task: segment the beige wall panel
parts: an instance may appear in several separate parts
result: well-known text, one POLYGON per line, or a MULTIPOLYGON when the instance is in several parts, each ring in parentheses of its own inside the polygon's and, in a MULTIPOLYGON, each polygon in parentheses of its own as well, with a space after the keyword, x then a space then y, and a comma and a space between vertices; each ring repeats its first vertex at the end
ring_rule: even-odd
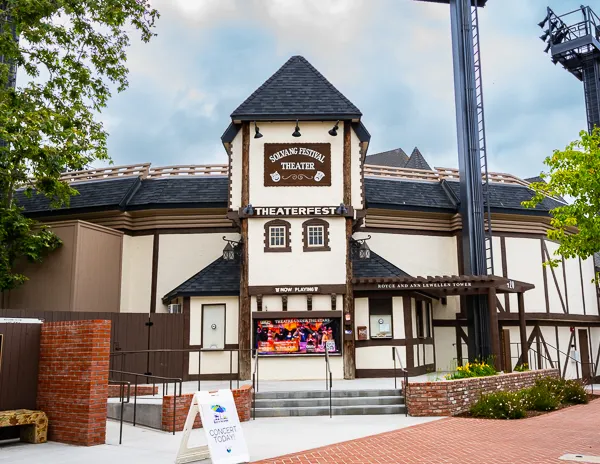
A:
POLYGON ((424 345, 424 349, 425 357, 426 364, 430 364, 433 363, 434 359, 434 345, 424 345))
POLYGON ((307 299, 306 295, 288 295, 288 311, 307 311, 307 299))
POLYGON ((120 303, 122 243, 123 233, 86 223, 80 223, 78 235, 78 240, 75 281, 76 285, 74 307, 75 311, 119 312, 120 303))
MULTIPOLYGON (((506 249, 506 254, 508 277, 512 279, 526 282, 535 285, 534 289, 528 291, 524 294, 525 310, 528 312, 545 312, 545 302, 543 278, 543 270, 541 260, 541 253, 539 239, 530 239, 505 237, 506 249)), ((511 310, 514 304, 516 313, 517 301, 514 296, 511 300, 511 310)))
POLYGON ((591 352, 590 355, 594 363, 595 375, 600 375, 600 366, 598 365, 600 362, 600 327, 591 327, 590 330, 591 352))
MULTIPOLYGON (((303 136, 299 139, 292 137, 296 122, 262 122, 259 127, 265 137, 258 139, 250 138, 250 202, 255 206, 293 206, 301 204, 303 206, 330 206, 339 205, 343 199, 343 178, 340 174, 343 166, 343 130, 341 126, 337 137, 329 136, 327 132, 333 127, 334 122, 300 122, 300 129, 303 136), (331 143, 331 186, 295 187, 264 187, 264 143, 331 143)), ((359 153, 353 153, 357 158, 359 153)))
POLYGON ((152 271, 153 235, 135 237, 123 235, 123 250, 121 284, 121 312, 132 312, 145 313, 150 311, 150 306, 152 271))
POLYGON ((157 312, 166 312, 166 306, 162 304, 162 297, 221 256, 225 243, 222 239, 223 235, 232 240, 239 240, 239 234, 233 233, 224 234, 220 233, 210 234, 160 234, 157 283, 156 308, 157 312))
POLYGON ((393 313, 393 338, 398 339, 405 339, 404 310, 402 297, 393 297, 392 301, 393 313))
MULTIPOLYGON (((566 305, 565 297, 565 293, 563 273, 562 264, 559 264, 558 267, 554 268, 554 273, 558 282, 558 288, 553 277, 552 271, 549 267, 547 268, 548 284, 548 292, 550 308, 550 312, 555 313, 563 313, 563 309, 560 301, 559 290, 566 305)), ((551 258, 555 258, 554 252, 558 247, 558 245, 547 240, 545 242, 551 258)))
POLYGON ((494 269, 494 275, 503 276, 502 267, 502 255, 501 238, 493 235, 492 242, 493 251, 494 269))
POLYGON ((225 337, 225 344, 238 344, 238 338, 239 302, 239 297, 213 296, 209 297, 190 297, 190 345, 197 346, 202 343, 202 305, 215 305, 224 304, 226 307, 226 313, 225 318, 226 322, 225 337))
POLYGON ((52 226, 52 230, 63 242, 62 247, 50 254, 39 264, 25 263, 19 268, 29 279, 23 286, 10 292, 8 308, 18 309, 68 311, 73 310, 72 304, 73 300, 75 263, 77 226, 76 221, 52 226))
POLYGON ((456 365, 456 335, 455 328, 451 327, 434 327, 435 344, 436 364, 437 368, 443 371, 450 371, 454 369, 456 365))
MULTIPOLYGON (((351 132, 351 154, 352 158, 351 179, 351 192, 352 206, 356 209, 363 209, 364 205, 362 201, 362 184, 363 180, 362 177, 360 147, 360 141, 353 130, 351 132)), ((338 134, 338 138, 342 131, 340 130, 338 134)))
POLYGON ((567 259, 565 262, 565 266, 567 282, 567 289, 569 312, 571 314, 584 314, 583 305, 583 298, 581 280, 582 282, 578 259, 567 259))
POLYGON ((582 260, 582 271, 586 310, 586 314, 591 315, 599 315, 598 306, 598 301, 596 287, 594 282, 595 274, 594 263, 593 258, 589 258, 586 260, 582 260))
POLYGON ((266 285, 310 285, 345 284, 346 264, 346 251, 345 220, 341 218, 325 218, 329 225, 329 241, 330 251, 316 252, 304 252, 302 236, 303 230, 302 225, 306 218, 293 218, 285 219, 291 224, 291 252, 264 252, 265 235, 264 224, 271 219, 249 219, 249 285, 253 286, 266 285))
POLYGON ((449 296, 447 299, 447 304, 443 305, 440 300, 433 300, 432 304, 433 314, 433 319, 439 319, 452 320, 456 319, 456 314, 460 312, 460 298, 457 296, 449 296))
MULTIPOLYGON (((268 357, 262 356, 259 359, 259 367, 260 381, 277 380, 324 380, 325 364, 323 356, 305 356, 299 355, 295 356, 268 357)), ((330 363, 333 379, 343 379, 343 364, 342 356, 330 356, 330 363)), ((256 358, 252 358, 252 372, 254 372, 254 365, 256 358)))
MULTIPOLYGON (((388 346, 372 346, 368 347, 360 347, 356 349, 356 369, 393 369, 392 347, 388 346)), ((402 361, 402 366, 406 366, 406 360, 405 347, 397 347, 402 361)), ((399 369, 400 365, 397 361, 397 366, 399 369)))
MULTIPOLYGON (((567 378, 577 378, 577 370, 576 363, 572 359, 568 359, 566 355, 569 351, 569 343, 571 336, 570 327, 558 327, 559 336, 560 344, 560 359, 561 373, 564 372, 565 363, 567 363, 566 375, 564 376, 567 378)), ((576 349, 578 348, 577 331, 578 327, 575 327, 575 337, 573 341, 576 349)), ((571 353, 572 351, 574 348, 571 348, 571 353)))
POLYGON ((355 338, 358 339, 358 326, 365 326, 369 331, 369 302, 368 298, 354 298, 355 316, 355 338))
POLYGON ((366 238, 368 234, 372 237, 368 242, 369 247, 375 252, 406 272, 414 276, 441 275, 458 275, 458 263, 455 237, 449 237, 379 233, 369 234, 359 232, 353 235, 355 239, 366 238))
POLYGON ((264 295, 263 298, 263 312, 274 311, 283 311, 283 306, 282 299, 280 295, 264 295))
MULTIPOLYGON (((314 311, 331 310, 331 295, 313 295, 312 300, 312 307, 314 311)), ((338 309, 342 309, 339 306, 338 309)))
MULTIPOLYGON (((235 352, 231 353, 226 351, 224 352, 213 352, 203 351, 201 355, 201 362, 200 369, 202 375, 211 374, 222 374, 237 373, 237 353, 235 352)), ((199 352, 191 352, 189 359, 189 375, 197 375, 199 368, 198 363, 199 352)))

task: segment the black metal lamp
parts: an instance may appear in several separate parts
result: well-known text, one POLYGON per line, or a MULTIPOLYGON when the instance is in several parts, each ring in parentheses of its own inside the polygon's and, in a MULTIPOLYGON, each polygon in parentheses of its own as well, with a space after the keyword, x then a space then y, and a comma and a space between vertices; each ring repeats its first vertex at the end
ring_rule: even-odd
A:
POLYGON ((259 128, 256 123, 257 122, 254 122, 255 128, 255 134, 254 138, 257 139, 261 138, 264 136, 260 133, 259 128))
POLYGON ((295 129, 292 135, 294 137, 301 137, 300 129, 298 124, 298 120, 296 120, 296 124, 295 129))
POLYGON ((238 254, 238 248, 241 242, 241 241, 237 242, 232 240, 227 239, 226 236, 222 236, 223 240, 227 242, 223 250, 223 254, 222 255, 223 259, 228 261, 232 261, 236 259, 238 254))
POLYGON ((365 239, 363 240, 359 248, 359 259, 370 259, 371 253, 370 249, 367 244, 365 239))
POLYGON ((332 136, 337 136, 337 132, 339 128, 339 120, 338 120, 333 128, 327 132, 332 136))
POLYGON ((550 18, 551 14, 549 11, 546 16, 542 21, 538 23, 539 27, 543 29, 550 18))
POLYGON ((545 42, 548 38, 550 34, 550 29, 546 30, 542 36, 540 36, 540 40, 544 41, 545 42))

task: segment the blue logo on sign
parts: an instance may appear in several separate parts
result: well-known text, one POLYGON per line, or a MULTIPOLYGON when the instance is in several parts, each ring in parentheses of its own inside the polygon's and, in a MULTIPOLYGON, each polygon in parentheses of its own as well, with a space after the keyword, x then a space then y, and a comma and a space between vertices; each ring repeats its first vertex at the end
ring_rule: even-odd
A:
POLYGON ((227 453, 231 453, 232 449, 231 448, 227 448, 227 453))

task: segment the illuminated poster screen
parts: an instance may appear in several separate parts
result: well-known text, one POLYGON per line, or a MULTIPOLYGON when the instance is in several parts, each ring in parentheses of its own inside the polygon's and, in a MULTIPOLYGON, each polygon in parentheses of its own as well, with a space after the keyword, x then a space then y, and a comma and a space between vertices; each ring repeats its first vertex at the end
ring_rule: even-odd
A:
POLYGON ((320 318, 290 318, 285 319, 255 320, 254 332, 255 348, 260 355, 312 354, 325 352, 326 345, 329 353, 341 353, 340 332, 340 319, 320 318))

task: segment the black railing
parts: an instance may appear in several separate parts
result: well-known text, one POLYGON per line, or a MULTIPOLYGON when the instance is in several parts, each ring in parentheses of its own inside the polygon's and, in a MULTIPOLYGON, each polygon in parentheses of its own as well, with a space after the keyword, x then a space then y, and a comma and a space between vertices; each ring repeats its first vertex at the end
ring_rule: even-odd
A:
MULTIPOLYGON (((132 426, 136 426, 137 422, 137 403, 139 378, 146 378, 146 384, 150 384, 150 379, 152 382, 152 396, 155 396, 155 388, 157 384, 162 384, 163 402, 165 397, 169 393, 169 385, 173 382, 173 417, 172 432, 175 436, 176 428, 177 397, 182 395, 182 379, 149 375, 146 373, 139 373, 113 370, 109 370, 109 382, 119 382, 123 384, 128 383, 121 379, 125 376, 134 378, 133 398, 134 397, 132 426), (113 379, 112 376, 121 376, 120 380, 113 379), (179 394, 177 394, 177 385, 179 385, 179 394)), ((121 394, 121 414, 120 421, 123 422, 123 397, 121 394)), ((149 424, 143 424, 144 426, 161 430, 163 427, 156 427, 149 424)), ((130 401, 130 390, 128 396, 128 404, 130 401)), ((139 395, 142 396, 149 396, 147 395, 139 395)))
POLYGON ((325 361, 326 373, 325 371, 326 388, 329 392, 329 415, 332 419, 332 388, 333 384, 332 379, 332 374, 330 366, 329 352, 326 343, 325 345, 325 361))
POLYGON ((257 419, 256 418, 256 394, 259 388, 259 358, 260 358, 258 350, 255 353, 255 360, 254 369, 252 375, 252 384, 253 388, 252 399, 252 412, 253 420, 257 419))
MULTIPOLYGON (((396 347, 392 347, 392 354, 394 369, 394 389, 397 390, 397 369, 402 373, 403 387, 402 392, 405 398, 405 403, 406 403, 406 390, 408 387, 408 373, 407 369, 403 367, 400 355, 396 347), (400 365, 399 369, 397 366, 397 361, 400 365)), ((405 416, 408 416, 408 408, 407 404, 405 404, 405 416)))
POLYGON ((121 381, 109 380, 109 385, 120 385, 119 392, 119 398, 121 406, 120 409, 120 417, 119 444, 122 444, 123 426, 124 404, 130 402, 131 386, 130 382, 125 381, 121 381), (127 396, 125 400, 125 387, 127 387, 127 396))

